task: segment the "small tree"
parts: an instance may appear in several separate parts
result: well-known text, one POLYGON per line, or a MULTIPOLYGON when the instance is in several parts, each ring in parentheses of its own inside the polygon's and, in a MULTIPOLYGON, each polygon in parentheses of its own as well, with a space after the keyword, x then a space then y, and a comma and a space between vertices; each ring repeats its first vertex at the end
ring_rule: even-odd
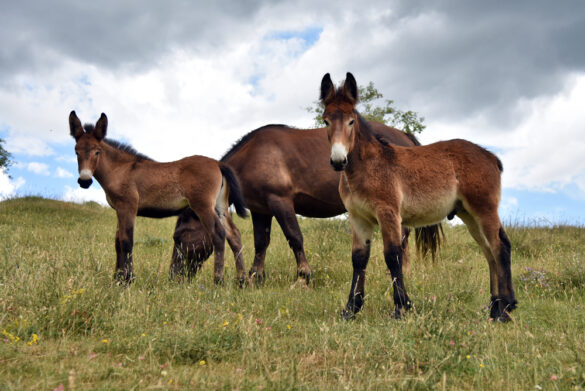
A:
POLYGON ((4 169, 7 170, 8 168, 12 163, 11 159, 12 155, 4 148, 3 143, 4 145, 4 140, 0 138, 0 169, 4 169))
MULTIPOLYGON (((365 119, 385 124, 401 130, 407 133, 414 134, 421 133, 425 128, 424 121, 424 117, 420 117, 416 112, 410 110, 406 111, 399 110, 393 107, 394 100, 386 100, 381 106, 379 102, 384 96, 374 86, 373 82, 369 82, 368 86, 359 86, 359 100, 358 109, 360 113, 365 119)), ((324 124, 322 117, 323 108, 320 101, 314 101, 312 105, 306 108, 308 112, 314 114, 315 126, 323 126, 324 124)))

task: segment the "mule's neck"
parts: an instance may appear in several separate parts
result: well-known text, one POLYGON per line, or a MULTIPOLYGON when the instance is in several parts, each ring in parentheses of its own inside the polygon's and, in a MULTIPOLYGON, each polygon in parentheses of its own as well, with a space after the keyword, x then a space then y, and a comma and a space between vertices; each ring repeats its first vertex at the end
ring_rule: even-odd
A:
POLYGON ((99 162, 95 170, 93 175, 103 188, 106 189, 112 181, 115 169, 121 166, 134 164, 140 159, 137 156, 125 151, 119 149, 109 144, 105 141, 101 141, 101 154, 99 162))

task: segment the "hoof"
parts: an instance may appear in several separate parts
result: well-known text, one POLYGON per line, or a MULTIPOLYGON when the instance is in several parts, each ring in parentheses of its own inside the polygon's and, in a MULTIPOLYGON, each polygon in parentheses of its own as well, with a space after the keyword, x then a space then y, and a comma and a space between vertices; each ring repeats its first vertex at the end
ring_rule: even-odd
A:
POLYGON ((214 281, 215 285, 222 285, 224 284, 224 280, 223 277, 214 277, 214 281))
POLYGON ((313 277, 313 271, 309 268, 308 267, 305 269, 299 269, 297 272, 297 278, 301 278, 305 280, 307 284, 308 284, 313 277))
POLYGON ((238 279, 238 284, 239 288, 243 288, 248 285, 248 279, 244 277, 242 277, 238 279))
POLYGON ((355 319, 356 315, 356 313, 347 309, 343 309, 340 315, 342 320, 346 320, 346 321, 355 319))
POLYGON ((254 280, 255 283, 259 285, 264 283, 264 282, 266 278, 266 273, 263 271, 259 273, 254 269, 251 269, 249 272, 249 278, 254 280))

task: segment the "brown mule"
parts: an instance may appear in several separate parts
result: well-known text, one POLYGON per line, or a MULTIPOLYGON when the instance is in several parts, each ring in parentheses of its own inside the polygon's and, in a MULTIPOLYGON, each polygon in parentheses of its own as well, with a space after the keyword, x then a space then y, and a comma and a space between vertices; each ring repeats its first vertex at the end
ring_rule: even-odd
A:
POLYGON ((487 258, 490 271, 490 317, 503 321, 509 320, 509 312, 515 308, 517 303, 512 283, 511 268, 511 244, 499 219, 498 210, 500 195, 502 164, 496 156, 481 147, 464 140, 451 140, 414 148, 391 145, 377 136, 354 108, 359 99, 356 79, 348 72, 343 86, 336 89, 328 73, 322 78, 320 98, 325 107, 323 117, 327 124, 330 147, 331 164, 335 170, 343 172, 339 186, 341 198, 349 213, 353 237, 352 253, 353 275, 348 302, 342 314, 343 318, 353 318, 362 307, 364 298, 365 273, 370 251, 370 242, 375 224, 379 224, 383 239, 385 260, 392 277, 394 294, 394 316, 399 317, 412 306, 404 285, 402 269, 401 225, 418 227, 436 224, 446 217, 456 214, 461 218, 487 258))
POLYGON ((227 220, 229 202, 234 203, 237 213, 241 216, 246 216, 246 211, 237 177, 227 165, 203 156, 192 156, 174 162, 162 163, 156 162, 135 151, 130 147, 105 138, 108 124, 107 117, 102 113, 95 126, 87 125, 83 126, 73 110, 69 117, 70 132, 76 141, 75 150, 78 161, 79 178, 78 183, 83 188, 88 188, 92 182, 92 176, 96 178, 106 193, 106 198, 111 207, 116 210, 118 222, 115 243, 117 258, 115 272, 117 278, 127 283, 134 279, 132 260, 133 235, 136 216, 159 218, 177 215, 189 207, 196 213, 206 232, 212 240, 215 255, 214 278, 217 283, 223 280, 225 238, 227 239, 236 259, 237 276, 241 283, 245 280, 245 274, 240 233, 236 227, 227 220))
MULTIPOLYGON (((297 264, 297 274, 308 281, 312 272, 305 255, 302 235, 296 215, 322 218, 336 216, 346 211, 337 191, 340 174, 328 168, 329 154, 329 145, 326 138, 327 132, 326 128, 304 130, 291 128, 284 125, 267 125, 244 135, 220 160, 233 168, 240 181, 245 202, 252 215, 255 255, 250 274, 260 280, 265 279, 265 261, 266 251, 270 241, 270 234, 273 216, 276 218, 295 256, 297 264)), ((195 219, 189 218, 189 212, 185 211, 178 221, 175 236, 175 246, 177 258, 173 257, 172 265, 180 262, 190 254, 184 254, 184 249, 202 248, 201 227, 195 219), (199 241, 193 239, 199 235, 199 241)), ((393 144, 408 146, 420 145, 415 137, 378 123, 371 122, 374 131, 393 144)), ((425 251, 435 252, 437 247, 439 225, 417 230, 417 244, 425 251)), ((404 229, 402 243, 404 255, 408 254, 408 229, 404 229)), ((406 268, 409 259, 405 255, 403 264, 406 268)), ((197 264, 191 260, 187 260, 188 264, 197 264)), ((206 255, 201 250, 200 255, 206 255)))

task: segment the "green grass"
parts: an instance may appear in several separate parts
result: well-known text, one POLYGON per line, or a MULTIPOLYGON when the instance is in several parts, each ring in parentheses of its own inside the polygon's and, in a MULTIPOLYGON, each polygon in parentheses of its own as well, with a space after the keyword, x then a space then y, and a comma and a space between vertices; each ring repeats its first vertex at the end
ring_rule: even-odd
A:
MULTIPOLYGON (((308 287, 295 281, 296 262, 276 222, 267 256, 267 281, 260 287, 237 288, 232 254, 226 258, 226 282, 222 287, 213 285, 212 262, 207 262, 192 284, 176 284, 168 279, 175 219, 137 219, 134 254, 136 282, 127 289, 113 284, 115 211, 92 203, 80 205, 37 198, 12 199, 0 203, 0 353, 0 390, 46 389, 144 389, 297 390, 474 389, 484 390, 585 389, 585 229, 574 227, 545 228, 514 226, 506 228, 513 244, 513 275, 519 306, 509 324, 488 323, 486 306, 489 296, 487 264, 463 226, 445 227, 447 240, 435 263, 411 254, 412 268, 405 281, 415 308, 401 321, 390 319, 392 293, 378 234, 373 242, 364 308, 354 321, 341 321, 339 314, 349 291, 351 271, 349 226, 345 221, 300 219, 307 255, 316 276, 308 287)), ((253 257, 251 220, 235 219, 242 232, 247 269, 253 257)))

